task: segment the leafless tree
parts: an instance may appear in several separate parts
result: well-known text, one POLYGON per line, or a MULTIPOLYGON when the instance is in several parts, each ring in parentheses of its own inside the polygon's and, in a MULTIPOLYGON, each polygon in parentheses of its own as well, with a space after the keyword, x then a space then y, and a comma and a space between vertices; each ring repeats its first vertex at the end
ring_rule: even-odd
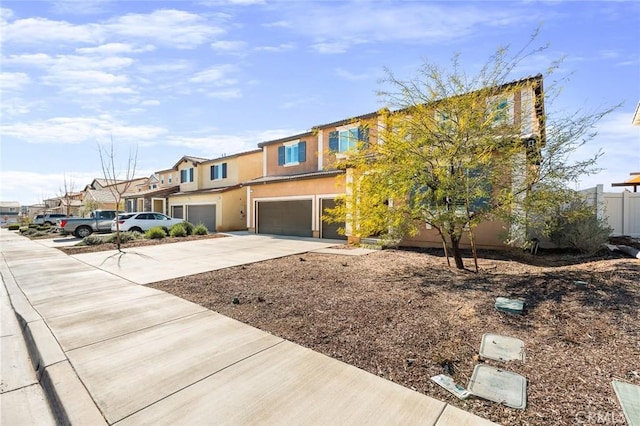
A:
POLYGON ((71 214, 71 205, 75 195, 77 191, 75 180, 72 176, 68 176, 64 173, 63 182, 63 186, 59 188, 59 196, 65 210, 62 212, 68 216, 71 214))
MULTIPOLYGON (((117 156, 114 145, 112 137, 108 146, 97 145, 100 157, 103 176, 115 202, 116 211, 120 211, 124 194, 129 190, 135 175, 138 151, 137 146, 130 148, 128 158, 125 165, 121 167, 117 165, 117 156)), ((121 251, 121 242, 119 224, 116 213, 116 244, 118 251, 121 251)))

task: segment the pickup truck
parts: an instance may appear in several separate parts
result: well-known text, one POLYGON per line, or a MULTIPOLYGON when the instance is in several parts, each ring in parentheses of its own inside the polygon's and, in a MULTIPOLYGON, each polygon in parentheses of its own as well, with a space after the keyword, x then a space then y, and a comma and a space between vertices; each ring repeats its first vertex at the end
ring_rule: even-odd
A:
POLYGON ((63 234, 72 234, 79 238, 83 238, 95 232, 111 232, 111 223, 119 212, 112 210, 95 210, 86 218, 63 218, 58 221, 58 226, 63 234))

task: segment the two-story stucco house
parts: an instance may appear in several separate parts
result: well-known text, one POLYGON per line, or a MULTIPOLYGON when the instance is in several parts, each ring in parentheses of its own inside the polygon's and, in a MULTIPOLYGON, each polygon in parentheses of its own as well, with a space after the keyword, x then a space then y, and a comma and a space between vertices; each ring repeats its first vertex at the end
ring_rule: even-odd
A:
POLYGON ((194 224, 204 224, 210 232, 246 229, 246 191, 242 186, 243 182, 249 181, 261 175, 262 167, 262 150, 253 150, 246 152, 230 155, 214 159, 206 159, 186 156, 179 160, 172 169, 173 173, 158 173, 168 180, 176 179, 180 189, 168 197, 169 214, 174 217, 183 218, 194 224))
POLYGON ((322 220, 324 209, 335 207, 335 197, 345 192, 345 171, 336 168, 336 158, 361 142, 368 140, 370 127, 377 125, 377 114, 374 113, 314 127, 312 131, 284 138, 260 143, 262 150, 263 163, 262 177, 246 183, 248 204, 247 228, 252 232, 259 233, 338 239, 347 238, 337 232, 339 228, 344 228, 345 223, 328 223, 322 220))
MULTIPOLYGON (((379 143, 378 138, 379 130, 386 126, 385 112, 377 112, 314 127, 312 131, 258 144, 262 149, 262 177, 246 182, 247 200, 247 227, 251 232, 260 233, 325 238, 346 238, 336 232, 338 228, 345 228, 348 238, 354 223, 326 223, 322 220, 324 209, 335 206, 335 198, 350 189, 346 184, 350 175, 350 169, 340 170, 336 168, 336 160, 344 158, 348 151, 371 144, 379 143)), ((528 154, 534 151, 538 152, 544 141, 544 114, 541 76, 536 76, 508 84, 520 87, 517 92, 510 91, 508 96, 495 100, 504 111, 504 119, 510 120, 520 128, 520 138, 524 144, 521 164, 514 165, 513 179, 517 179, 519 174, 526 173, 531 164, 528 154)), ((494 247, 503 246, 501 232, 510 225, 497 222, 487 222, 479 226, 475 232, 477 246, 494 247)), ((423 227, 418 235, 404 240, 401 244, 411 246, 434 246, 442 244, 437 231, 423 227)))

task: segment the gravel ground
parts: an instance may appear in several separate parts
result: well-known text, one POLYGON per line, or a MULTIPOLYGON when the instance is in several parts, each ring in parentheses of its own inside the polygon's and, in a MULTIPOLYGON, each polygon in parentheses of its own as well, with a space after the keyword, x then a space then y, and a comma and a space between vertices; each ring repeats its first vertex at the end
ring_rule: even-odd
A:
MULTIPOLYGON (((624 424, 624 419, 610 382, 617 378, 640 386, 640 261, 612 252, 589 258, 574 254, 541 252, 536 256, 520 252, 480 252, 480 273, 448 269, 440 251, 385 250, 358 257, 309 253, 156 283, 151 286, 184 298, 221 313, 499 423, 548 425, 565 424, 624 424), (479 398, 459 400, 428 379, 444 372, 466 387, 475 365, 480 362, 498 366, 525 376, 528 382, 526 410, 511 409, 479 398), (490 332, 521 338, 525 343, 527 361, 506 363, 477 359, 482 335, 490 332), (521 298, 526 302, 525 314, 519 315, 498 312, 493 305, 498 296, 521 298)), ((473 267, 472 259, 466 257, 465 266, 473 267)))
MULTIPOLYGON (((413 389, 499 423, 512 425, 626 424, 610 382, 615 379, 640 385, 640 261, 617 252, 588 257, 573 253, 542 251, 535 256, 520 251, 480 252, 479 273, 449 269, 440 250, 385 250, 358 257, 309 253, 155 283, 150 286, 163 290, 413 389), (512 371, 527 377, 527 409, 512 409, 478 398, 459 400, 428 379, 436 374, 448 374, 465 387, 469 382, 474 366, 482 362, 512 371), (483 333, 495 333, 520 338, 525 342, 526 361, 505 363, 479 359, 478 352, 483 333), (500 297, 522 298, 526 302, 524 315, 504 314, 494 308, 495 298, 500 297)), ((219 237, 210 236, 138 241, 126 244, 122 248, 219 237)), ((116 248, 106 245, 60 248, 70 254, 91 252, 116 248)), ((640 248, 640 241, 619 237, 609 242, 640 248)), ((467 256, 464 264, 471 269, 474 262, 467 256)))

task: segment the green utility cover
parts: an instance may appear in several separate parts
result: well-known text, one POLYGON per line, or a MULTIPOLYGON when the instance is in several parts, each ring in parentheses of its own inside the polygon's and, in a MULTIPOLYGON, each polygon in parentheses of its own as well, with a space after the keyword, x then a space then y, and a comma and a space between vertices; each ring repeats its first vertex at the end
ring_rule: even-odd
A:
POLYGON ((524 301, 515 299, 510 299, 502 297, 497 297, 495 304, 495 309, 505 312, 517 314, 522 314, 524 306, 524 301))
POLYGON ((524 342, 521 340, 516 338, 489 333, 483 335, 479 353, 480 357, 501 361, 511 361, 515 360, 524 361, 525 357, 524 342))
POLYGON ((521 409, 526 409, 526 378, 518 374, 500 369, 484 364, 480 364, 475 366, 471 379, 467 387, 474 395, 499 403, 512 408, 521 409))
POLYGON ((629 383, 618 381, 612 381, 612 385, 615 391, 629 426, 640 426, 640 387, 629 383))

